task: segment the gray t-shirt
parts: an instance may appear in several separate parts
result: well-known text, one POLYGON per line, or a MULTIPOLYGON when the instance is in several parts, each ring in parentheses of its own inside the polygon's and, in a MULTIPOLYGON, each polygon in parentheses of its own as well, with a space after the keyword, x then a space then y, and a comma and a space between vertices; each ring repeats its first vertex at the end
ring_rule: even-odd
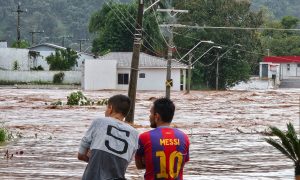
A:
POLYGON ((83 154, 89 147, 91 151, 91 155, 88 163, 82 178, 84 180, 105 180, 120 179, 125 178, 125 173, 128 165, 136 151, 138 147, 138 132, 134 128, 127 124, 118 120, 111 118, 100 118, 93 121, 91 125, 82 139, 80 144, 79 153, 83 154))

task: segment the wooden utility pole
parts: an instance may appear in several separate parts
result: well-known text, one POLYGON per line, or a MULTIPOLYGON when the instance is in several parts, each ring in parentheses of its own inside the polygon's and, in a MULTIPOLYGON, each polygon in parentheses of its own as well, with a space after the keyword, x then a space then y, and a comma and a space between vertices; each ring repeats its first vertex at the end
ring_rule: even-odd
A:
POLYGON ((216 65, 217 63, 216 72, 216 89, 218 92, 219 80, 219 53, 217 53, 217 60, 216 65))
POLYGON ((134 121, 134 116, 135 106, 136 96, 137 82, 137 78, 138 74, 140 50, 142 42, 142 34, 143 24, 144 4, 144 0, 139 0, 138 13, 137 20, 134 37, 133 52, 131 65, 130 80, 129 84, 128 95, 131 100, 131 107, 129 112, 125 120, 128 122, 133 123, 134 121))
POLYGON ((193 58, 192 54, 189 54, 188 67, 188 74, 187 89, 187 93, 190 93, 191 81, 191 74, 192 76, 191 69, 192 65, 191 64, 192 56, 193 58))
MULTIPOLYGON (((173 86, 173 81, 171 78, 171 72, 173 53, 174 48, 173 37, 173 26, 171 25, 167 25, 167 28, 169 28, 170 34, 168 48, 167 68, 166 83, 166 98, 170 98, 171 87, 173 86)), ((186 10, 175 10, 174 8, 172 9, 159 9, 156 11, 163 12, 168 12, 171 18, 172 19, 168 22, 171 24, 175 22, 175 16, 179 13, 188 13, 188 11, 186 10)))
POLYGON ((20 14, 24 12, 25 12, 27 11, 21 10, 21 4, 19 1, 18 6, 18 7, 16 11, 13 12, 17 12, 17 45, 19 49, 20 47, 21 34, 20 29, 21 29, 20 26, 20 14))
POLYGON ((80 47, 79 53, 80 52, 82 51, 82 42, 88 41, 88 39, 78 39, 80 47))
POLYGON ((167 66, 166 83, 166 98, 169 98, 170 100, 170 94, 171 88, 173 85, 173 83, 171 77, 171 71, 172 61, 174 45, 173 44, 173 29, 174 28, 170 27, 170 35, 169 40, 168 53, 167 66))
POLYGON ((28 33, 32 34, 31 35, 32 41, 31 42, 31 46, 35 45, 34 44, 34 34, 44 33, 44 31, 32 31, 28 33))

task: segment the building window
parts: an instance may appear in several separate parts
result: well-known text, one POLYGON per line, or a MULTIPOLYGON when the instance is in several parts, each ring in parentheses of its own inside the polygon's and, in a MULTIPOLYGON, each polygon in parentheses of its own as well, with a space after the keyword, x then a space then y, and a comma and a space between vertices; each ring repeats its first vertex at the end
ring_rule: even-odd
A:
POLYGON ((139 76, 139 78, 145 78, 145 73, 140 73, 139 76))
POLYGON ((290 68, 290 64, 287 64, 287 69, 289 72, 290 68))
POLYGON ((129 84, 128 81, 129 83, 128 79, 129 81, 129 74, 118 74, 118 84, 129 84))

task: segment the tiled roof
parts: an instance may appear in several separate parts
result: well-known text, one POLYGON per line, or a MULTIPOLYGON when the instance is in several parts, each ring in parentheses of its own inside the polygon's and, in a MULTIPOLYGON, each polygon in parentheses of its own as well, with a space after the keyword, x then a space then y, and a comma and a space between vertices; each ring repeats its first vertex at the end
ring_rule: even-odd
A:
POLYGON ((28 49, 32 49, 37 47, 44 46, 51 47, 57 49, 67 49, 64 47, 53 44, 47 43, 42 43, 44 44, 39 44, 31 47, 28 49))
POLYGON ((263 61, 266 62, 281 63, 300 63, 300 56, 266 56, 268 57, 264 57, 263 61))
MULTIPOLYGON (((163 58, 158 57, 149 55, 144 53, 140 53, 139 67, 144 68, 142 67, 153 68, 166 68, 167 66, 167 60, 163 58)), ((130 68, 131 66, 132 56, 132 52, 112 52, 98 58, 101 60, 117 60, 118 62, 118 67, 123 67, 130 68)), ((174 60, 172 60, 172 68, 187 68, 187 65, 177 62, 174 60)))

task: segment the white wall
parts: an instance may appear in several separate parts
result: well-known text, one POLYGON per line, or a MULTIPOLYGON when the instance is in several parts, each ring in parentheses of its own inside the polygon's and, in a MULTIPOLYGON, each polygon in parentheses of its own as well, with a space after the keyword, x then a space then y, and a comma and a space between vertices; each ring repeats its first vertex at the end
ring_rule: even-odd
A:
POLYGON ((112 89, 116 89, 117 79, 117 61, 111 60, 107 61, 105 60, 86 60, 84 63, 84 70, 83 89, 86 90, 93 90, 112 89))
POLYGON ((296 63, 290 63, 290 70, 288 70, 288 63, 283 63, 282 65, 281 63, 280 69, 282 74, 281 78, 283 79, 296 78, 300 78, 300 68, 299 66, 298 68, 296 63))
MULTIPOLYGON (((21 82, 32 82, 37 81, 48 82, 52 82, 54 74, 61 72, 61 71, 0 71, 0 80, 2 81, 21 82)), ((63 83, 70 84, 80 84, 82 75, 81 71, 62 71, 65 74, 63 83)))
POLYGON ((14 62, 17 61, 19 65, 20 69, 18 70, 29 70, 29 59, 28 54, 29 50, 27 49, 8 48, 0 48, 0 67, 1 69, 12 70, 14 62))
MULTIPOLYGON (((46 58, 52 54, 55 54, 55 51, 44 50, 35 49, 33 50, 37 51, 39 50, 40 54, 41 55, 37 57, 37 66, 41 65, 45 70, 49 70, 49 65, 47 63, 46 58)), ((92 56, 80 53, 78 53, 79 57, 77 61, 77 67, 76 65, 71 69, 77 71, 78 71, 82 69, 83 62, 86 60, 93 59, 95 59, 92 56)))
MULTIPOLYGON (((166 88, 165 84, 166 78, 166 69, 154 68, 149 69, 151 68, 143 69, 145 68, 140 68, 140 70, 137 74, 144 73, 145 73, 145 78, 139 78, 138 74, 138 79, 137 90, 165 90, 166 88)), ((173 87, 170 89, 173 90, 179 91, 180 89, 180 69, 172 69, 171 74, 172 72, 171 77, 173 80, 173 87)), ((130 69, 118 69, 118 73, 128 73, 130 76, 130 69)), ((128 90, 128 85, 117 85, 117 89, 126 90, 128 90)))

